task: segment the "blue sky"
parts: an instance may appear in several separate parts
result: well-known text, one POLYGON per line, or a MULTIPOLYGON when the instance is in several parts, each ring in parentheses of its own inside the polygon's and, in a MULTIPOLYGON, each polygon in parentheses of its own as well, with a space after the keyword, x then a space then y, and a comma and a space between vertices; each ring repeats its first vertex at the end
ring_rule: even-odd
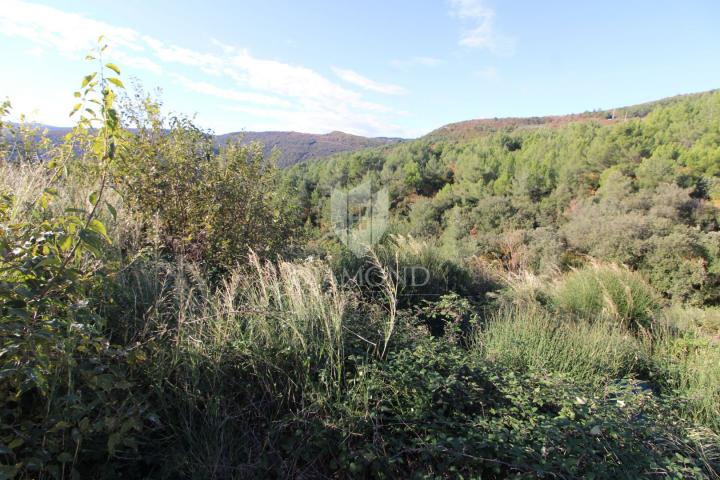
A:
POLYGON ((414 137, 451 122, 475 118, 561 114, 633 104, 668 96, 720 87, 720 3, 716 0, 555 1, 505 0, 380 0, 352 1, 310 0, 252 0, 201 2, 157 0, 91 1, 38 1, 0 0, 0 98, 9 97, 17 113, 24 112, 33 120, 55 125, 70 125, 68 117, 80 79, 93 67, 82 59, 102 32, 112 45, 108 57, 122 68, 124 81, 135 76, 148 91, 159 87, 166 110, 195 115, 199 124, 220 133, 244 130, 291 130, 318 133, 340 130, 361 135, 414 137))

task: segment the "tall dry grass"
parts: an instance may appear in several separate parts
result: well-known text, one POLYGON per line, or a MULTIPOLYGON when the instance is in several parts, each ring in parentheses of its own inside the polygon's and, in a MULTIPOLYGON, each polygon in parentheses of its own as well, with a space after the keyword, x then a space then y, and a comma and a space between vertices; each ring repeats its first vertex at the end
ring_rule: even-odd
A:
POLYGON ((395 283, 389 270, 379 267, 388 282, 384 306, 366 305, 355 287, 338 284, 331 268, 321 261, 263 261, 251 251, 245 266, 236 268, 217 286, 210 285, 197 265, 180 262, 171 267, 125 272, 125 286, 145 312, 141 334, 136 337, 151 353, 146 374, 163 410, 160 416, 166 420, 170 432, 167 455, 189 472, 201 471, 210 478, 227 476, 239 465, 255 468, 248 460, 263 453, 269 458, 281 448, 274 438, 258 438, 256 433, 264 431, 283 432, 285 421, 299 421, 341 400, 356 405, 359 412, 368 401, 362 378, 348 382, 349 344, 355 355, 364 351, 365 361, 379 361, 391 347, 396 318, 391 312, 396 311, 395 283))

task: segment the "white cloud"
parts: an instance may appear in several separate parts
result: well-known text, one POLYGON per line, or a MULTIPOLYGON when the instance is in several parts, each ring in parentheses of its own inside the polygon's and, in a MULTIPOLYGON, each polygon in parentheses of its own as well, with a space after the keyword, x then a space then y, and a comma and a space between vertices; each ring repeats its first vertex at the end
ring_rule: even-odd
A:
POLYGON ((407 93, 406 89, 397 85, 380 83, 363 76, 353 70, 340 68, 336 67, 332 67, 332 71, 341 79, 349 83, 357 86, 366 90, 389 95, 402 95, 407 93))
MULTIPOLYGON (((70 58, 79 59, 96 45, 97 37, 103 34, 111 48, 107 56, 120 64, 175 79, 179 86, 195 93, 226 99, 236 103, 232 108, 236 111, 268 119, 275 129, 293 129, 307 131, 343 129, 351 133, 379 135, 397 135, 400 130, 391 120, 401 113, 384 105, 365 100, 359 92, 345 87, 306 67, 253 56, 245 49, 226 44, 218 40, 211 40, 217 51, 203 52, 167 43, 155 37, 127 28, 120 27, 47 6, 37 5, 19 0, 4 0, 0 13, 0 34, 27 40, 35 46, 49 50, 53 49, 70 58), (258 105, 276 108, 269 111, 251 106, 258 105), (230 84, 234 89, 220 83, 230 84)), ((389 94, 406 93, 402 87, 375 82, 349 70, 337 69, 336 73, 349 83, 367 90, 389 94)), ((419 63, 434 63, 427 59, 419 63)), ((247 127, 241 123, 236 129, 247 127)))
POLYGON ((225 89, 209 83, 201 81, 194 81, 184 76, 177 74, 171 74, 171 77, 181 85, 189 90, 207 95, 238 102, 245 102, 269 106, 290 107, 291 103, 282 99, 266 95, 250 92, 242 92, 230 89, 225 89))
POLYGON ((295 98, 302 104, 307 105, 320 104, 327 108, 332 110, 344 105, 351 106, 359 109, 380 112, 390 112, 391 110, 381 105, 362 100, 361 95, 340 86, 314 71, 303 66, 293 65, 271 60, 256 58, 245 50, 228 59, 228 66, 224 69, 224 73, 234 79, 238 84, 284 96, 295 98))
POLYGON ((464 47, 486 49, 496 55, 511 55, 514 51, 516 42, 514 38, 508 37, 497 31, 495 24, 496 12, 491 8, 486 6, 483 0, 450 0, 451 14, 461 20, 466 26, 461 35, 459 44, 464 47))
POLYGON ((41 57, 45 54, 45 50, 41 47, 39 46, 35 46, 25 50, 25 54, 29 56, 36 57, 41 57))
POLYGON ((115 27, 106 23, 89 19, 77 14, 64 12, 48 6, 32 4, 18 0, 4 0, 0 12, 0 33, 8 36, 28 39, 37 44, 55 48, 62 54, 74 58, 80 53, 84 53, 94 48, 100 35, 105 35, 115 48, 124 48, 135 51, 143 50, 138 33, 131 29, 115 27))
POLYGON ((155 62, 145 57, 130 55, 120 50, 115 50, 111 53, 115 61, 125 66, 132 67, 148 71, 158 75, 163 74, 163 68, 155 62))
POLYGON ((149 36, 142 36, 145 42, 163 62, 172 63, 177 63, 188 66, 200 68, 203 72, 217 75, 221 70, 224 63, 223 59, 215 55, 202 53, 192 50, 174 45, 168 45, 161 41, 149 36))
POLYGON ((50 85, 38 90, 23 89, 23 81, 11 78, 6 75, 0 75, 0 92, 3 92, 0 101, 5 100, 5 94, 13 94, 8 95, 12 105, 9 117, 10 121, 19 121, 22 114, 26 121, 58 126, 68 125, 69 114, 76 100, 61 87, 50 85))
POLYGON ((226 54, 231 54, 236 52, 236 48, 231 45, 226 44, 214 38, 211 38, 211 43, 215 46, 220 48, 226 54))

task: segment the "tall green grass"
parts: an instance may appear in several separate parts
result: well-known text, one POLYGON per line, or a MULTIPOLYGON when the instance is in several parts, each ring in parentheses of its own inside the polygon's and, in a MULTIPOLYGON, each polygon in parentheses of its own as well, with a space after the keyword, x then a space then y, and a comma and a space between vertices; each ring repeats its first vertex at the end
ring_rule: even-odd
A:
POLYGON ((607 320, 633 329, 650 327, 654 314, 662 307, 660 296, 637 273, 619 265, 594 263, 581 269, 574 270, 560 277, 548 290, 551 303, 559 312, 569 314, 592 321, 607 320))
POLYGON ((676 409, 684 416, 698 423, 713 428, 716 432, 720 432, 720 342, 708 336, 693 330, 678 331, 671 327, 661 326, 656 329, 653 345, 653 360, 656 379, 666 393, 677 397, 676 409))
POLYGON ((683 330, 688 330, 695 331, 700 334, 705 334, 720 340, 720 307, 711 307, 701 308, 689 306, 677 305, 673 305, 671 308, 665 309, 659 317, 665 325, 677 328, 683 330))
POLYGON ((527 306, 512 308, 503 308, 490 318, 484 327, 475 334, 474 350, 490 361, 500 363, 516 370, 536 370, 566 374, 579 381, 599 385, 620 378, 633 377, 647 368, 649 350, 646 342, 637 338, 628 330, 621 326, 602 322, 577 321, 560 319, 537 306, 527 306))

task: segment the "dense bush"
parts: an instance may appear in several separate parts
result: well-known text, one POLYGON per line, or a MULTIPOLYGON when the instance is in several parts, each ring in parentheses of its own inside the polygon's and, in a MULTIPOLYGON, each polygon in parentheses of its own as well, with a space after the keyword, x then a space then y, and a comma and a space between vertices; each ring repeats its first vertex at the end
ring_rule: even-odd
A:
POLYGON ((286 175, 311 188, 302 197, 315 199, 306 213, 322 231, 328 193, 340 182, 343 186, 354 185, 370 176, 390 190, 397 224, 401 232, 434 242, 444 254, 462 259, 480 254, 543 273, 577 264, 577 256, 589 255, 605 261, 619 262, 642 271, 658 290, 673 301, 712 304, 717 303, 718 259, 715 236, 718 230, 718 117, 719 92, 711 92, 649 104, 640 109, 628 109, 629 118, 606 125, 595 121, 569 122, 556 128, 521 128, 499 122, 498 128, 490 126, 475 135, 456 137, 444 132, 375 152, 372 163, 364 161, 365 153, 349 153, 292 167, 286 175), (689 250, 670 259, 667 249, 672 236, 690 236, 695 240, 689 250), (527 239, 513 259, 503 249, 511 232, 525 232, 527 239), (408 188, 408 172, 412 172, 412 188, 408 188))
POLYGON ((241 262, 251 247, 268 258, 291 249, 298 224, 296 211, 282 190, 272 159, 264 158, 262 145, 228 144, 217 154, 210 134, 200 130, 187 119, 172 118, 166 130, 164 120, 158 117, 155 109, 150 102, 145 110, 134 114, 136 132, 129 136, 127 147, 121 151, 121 162, 117 172, 119 187, 129 208, 138 214, 144 224, 168 251, 205 264, 221 274, 241 262))
MULTIPOLYGON (((15 178, 18 195, 4 188, 0 202, 0 328, 2 334, 0 346, 0 416, 0 457, 5 478, 51 476, 58 478, 121 473, 123 456, 137 456, 139 435, 151 417, 146 397, 134 389, 130 371, 139 358, 130 348, 112 346, 105 335, 106 319, 101 314, 99 300, 113 268, 112 258, 107 251, 110 241, 105 225, 99 218, 101 210, 116 211, 105 196, 120 134, 112 85, 123 86, 117 78, 91 74, 85 78, 78 96, 83 101, 97 103, 97 112, 81 118, 77 129, 66 144, 72 146, 74 139, 85 139, 92 124, 100 126, 88 145, 92 149, 83 160, 93 181, 84 204, 55 206, 62 173, 75 167, 62 155, 47 159, 50 172, 25 182, 15 178), (40 184, 40 191, 29 188, 40 184)), ((27 158, 28 150, 15 151, 13 161, 22 164, 37 162, 36 150, 27 158)), ((101 65, 102 72, 118 72, 117 66, 101 65)), ((30 167, 25 172, 35 173, 40 169, 30 167)))
POLYGON ((331 429, 316 429, 319 438, 311 436, 310 451, 354 432, 332 457, 323 457, 327 463, 353 475, 387 478, 402 476, 480 476, 490 478, 559 476, 609 478, 637 478, 656 474, 700 479, 713 467, 695 454, 701 446, 690 439, 682 440, 687 433, 676 429, 661 400, 631 382, 609 387, 599 394, 561 376, 530 373, 520 374, 483 361, 443 342, 419 340, 413 348, 393 352, 385 363, 366 371, 369 409, 345 418, 331 429))
POLYGON ((720 345, 714 339, 687 330, 679 333, 660 330, 654 343, 655 375, 658 382, 667 393, 671 393, 678 399, 675 409, 684 416, 714 429, 720 432, 720 367, 720 345))
POLYGON ((403 308, 422 304, 426 300, 435 300, 450 291, 466 297, 481 297, 484 293, 496 288, 492 281, 479 279, 475 279, 468 268, 454 261, 440 252, 431 244, 408 236, 388 235, 381 244, 377 245, 372 254, 362 257, 357 257, 345 249, 340 250, 332 259, 333 269, 340 281, 358 284, 370 297, 381 283, 379 276, 378 263, 392 272, 392 277, 397 281, 399 306, 403 308))

